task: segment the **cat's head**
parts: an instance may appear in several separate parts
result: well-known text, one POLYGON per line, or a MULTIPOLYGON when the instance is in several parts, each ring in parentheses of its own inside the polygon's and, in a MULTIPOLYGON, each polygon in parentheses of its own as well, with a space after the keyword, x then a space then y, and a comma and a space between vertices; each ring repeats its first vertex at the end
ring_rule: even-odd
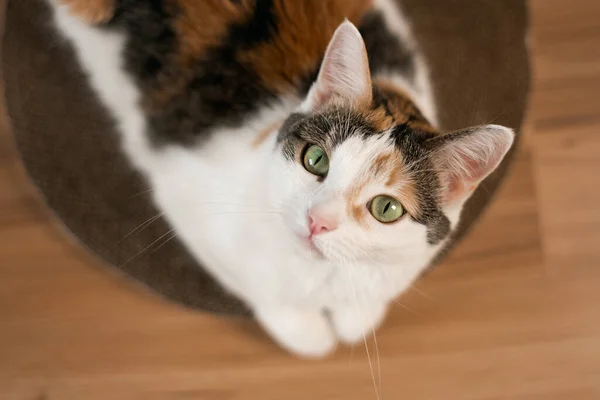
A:
POLYGON ((497 125, 479 126, 441 135, 426 121, 414 104, 389 83, 371 79, 365 46, 358 30, 349 22, 344 22, 337 30, 328 47, 318 77, 298 111, 290 116, 279 130, 276 161, 269 172, 269 196, 283 206, 284 220, 300 244, 315 256, 337 261, 376 260, 384 262, 401 261, 436 248, 448 237, 464 203, 481 181, 498 166, 513 142, 513 131, 497 125))

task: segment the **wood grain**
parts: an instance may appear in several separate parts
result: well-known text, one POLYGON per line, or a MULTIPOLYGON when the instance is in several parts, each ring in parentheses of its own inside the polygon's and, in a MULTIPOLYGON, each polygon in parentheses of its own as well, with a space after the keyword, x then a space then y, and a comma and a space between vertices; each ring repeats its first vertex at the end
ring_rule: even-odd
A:
MULTIPOLYGON (((401 301, 377 336, 381 373, 381 399, 547 400, 600 399, 600 189, 597 184, 600 165, 600 9, 598 0, 572 0, 568 6, 561 0, 532 0, 535 87, 524 144, 507 181, 484 217, 441 267, 424 277, 401 301)), ((376 399, 365 348, 340 349, 328 360, 317 362, 296 361, 269 342, 253 323, 195 313, 158 299, 133 283, 103 267, 63 232, 40 202, 20 166, 9 135, 2 128, 0 152, 0 399, 309 399, 376 399)), ((371 357, 375 358, 374 343, 370 342, 371 357)))

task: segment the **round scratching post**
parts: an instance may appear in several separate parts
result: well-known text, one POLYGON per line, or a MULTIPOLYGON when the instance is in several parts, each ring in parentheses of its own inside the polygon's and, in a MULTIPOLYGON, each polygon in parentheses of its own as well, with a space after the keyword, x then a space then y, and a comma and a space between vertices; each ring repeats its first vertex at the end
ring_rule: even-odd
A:
MULTIPOLYGON (((13 1, 8 2, 2 59, 6 102, 12 130, 27 171, 48 205, 64 225, 89 249, 111 266, 118 268, 150 288, 175 301, 210 312, 248 315, 247 308, 226 293, 197 264, 176 238, 170 240, 169 226, 160 218, 151 219, 159 213, 150 200, 148 188, 137 172, 130 167, 119 147, 119 139, 110 117, 89 87, 68 43, 62 40, 52 26, 49 9, 43 0, 13 1)), ((523 120, 529 86, 529 67, 525 40, 527 33, 527 10, 524 0, 486 0, 474 2, 470 0, 403 0, 401 4, 428 61, 436 95, 441 129, 449 130, 490 122, 509 126, 518 132, 523 120)), ((460 229, 446 250, 452 247, 478 217, 493 195, 510 164, 513 148, 500 167, 480 187, 466 205, 460 229)))

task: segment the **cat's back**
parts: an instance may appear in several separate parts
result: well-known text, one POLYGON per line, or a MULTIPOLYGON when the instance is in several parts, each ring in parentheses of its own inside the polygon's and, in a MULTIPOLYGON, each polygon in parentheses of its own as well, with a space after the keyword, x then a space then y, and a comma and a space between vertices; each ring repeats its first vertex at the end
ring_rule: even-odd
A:
POLYGON ((397 72, 410 79, 414 76, 414 62, 411 44, 402 20, 391 20, 396 7, 393 0, 251 0, 162 0, 146 1, 122 0, 117 8, 111 25, 125 27, 129 38, 125 50, 126 65, 144 92, 144 107, 151 121, 152 135, 155 140, 188 144, 202 138, 216 127, 237 127, 262 108, 278 101, 283 97, 303 96, 313 81, 328 43, 337 26, 347 17, 359 27, 365 40, 373 74, 397 72))
MULTIPOLYGON (((123 35, 124 43, 117 48, 124 61, 113 64, 121 65, 140 93, 141 110, 147 122, 145 130, 150 140, 156 144, 172 143, 186 145, 195 145, 213 136, 215 131, 238 129, 260 116, 260 112, 280 105, 282 100, 292 104, 304 96, 315 78, 328 43, 337 26, 347 17, 358 26, 364 39, 373 76, 396 80, 417 103, 429 120, 435 120, 425 68, 395 0, 148 0, 49 0, 75 6, 80 13, 108 16, 103 24, 98 25, 101 31, 111 31, 123 35)), ((79 32, 70 32, 70 36, 84 49, 97 43, 87 44, 79 32)), ((90 54, 90 68, 94 69, 99 56, 90 54)))

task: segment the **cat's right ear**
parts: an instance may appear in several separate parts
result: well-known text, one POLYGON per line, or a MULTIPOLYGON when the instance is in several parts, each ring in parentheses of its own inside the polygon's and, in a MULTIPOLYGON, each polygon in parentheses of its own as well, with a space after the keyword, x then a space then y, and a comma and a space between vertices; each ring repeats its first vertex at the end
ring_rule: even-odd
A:
POLYGON ((514 133, 511 129, 497 125, 485 125, 465 129, 439 136, 429 140, 427 144, 430 148, 432 161, 439 172, 441 188, 441 200, 445 206, 451 206, 455 204, 462 204, 471 194, 476 187, 498 166, 513 144, 514 138, 514 133))
POLYGON ((365 45, 361 35, 357 28, 346 19, 336 30, 329 44, 324 57, 317 80, 312 86, 301 108, 306 112, 317 111, 334 101, 340 101, 352 105, 369 104, 372 99, 372 89, 368 58, 365 45))

